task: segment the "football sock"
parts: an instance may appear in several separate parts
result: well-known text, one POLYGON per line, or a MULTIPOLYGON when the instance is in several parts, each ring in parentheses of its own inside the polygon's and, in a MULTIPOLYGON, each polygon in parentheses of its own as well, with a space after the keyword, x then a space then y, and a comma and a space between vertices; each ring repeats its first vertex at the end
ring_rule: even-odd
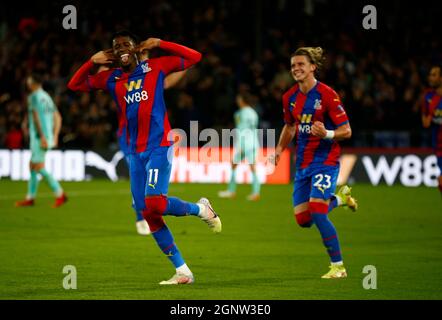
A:
POLYGON ((259 194, 260 192, 260 183, 257 175, 256 172, 252 172, 252 193, 255 194, 259 194))
POLYGON ((318 203, 310 203, 310 208, 312 215, 313 220, 317 227, 321 235, 323 243, 326 248, 332 262, 338 262, 342 260, 341 252, 336 230, 334 226, 328 217, 328 207, 326 204, 318 203))
POLYGON ((333 194, 330 200, 329 207, 329 212, 331 211, 338 206, 339 206, 339 205, 338 201, 339 203, 338 197, 337 197, 334 195, 333 194))
POLYGON ((135 207, 135 203, 132 197, 132 208, 133 208, 136 215, 136 221, 140 221, 145 219, 144 218, 142 212, 144 210, 140 209, 142 210, 137 210, 135 207))
POLYGON ((47 169, 42 169, 38 172, 42 175, 49 185, 49 186, 54 193, 57 197, 61 196, 63 193, 63 191, 60 185, 53 177, 50 173, 45 170, 47 169))
POLYGON ((295 218, 299 226, 305 228, 309 228, 312 226, 313 222, 313 220, 311 214, 309 210, 305 210, 297 214, 295 214, 295 218))
POLYGON ((181 267, 185 263, 183 258, 178 248, 175 243, 172 235, 167 225, 163 225, 160 229, 153 233, 152 234, 156 241, 158 245, 165 255, 166 255, 176 268, 181 267))
POLYGON ((167 207, 165 213, 162 215, 183 216, 189 215, 193 215, 197 216, 200 212, 200 208, 197 204, 186 202, 178 198, 174 197, 168 197, 167 200, 167 207))
POLYGON ((234 169, 232 168, 230 181, 228 187, 228 191, 232 192, 233 194, 236 190, 236 178, 235 180, 236 174, 236 168, 234 169))
POLYGON ((30 174, 30 178, 28 182, 28 189, 26 199, 35 199, 38 187, 39 182, 38 178, 37 171, 33 170, 31 170, 30 174))
POLYGON ((144 220, 142 213, 142 210, 138 210, 134 209, 136 216, 136 221, 139 221, 144 220))
POLYGON ((177 273, 179 273, 187 275, 191 275, 192 273, 188 266, 184 263, 183 265, 177 268, 176 269, 177 273))

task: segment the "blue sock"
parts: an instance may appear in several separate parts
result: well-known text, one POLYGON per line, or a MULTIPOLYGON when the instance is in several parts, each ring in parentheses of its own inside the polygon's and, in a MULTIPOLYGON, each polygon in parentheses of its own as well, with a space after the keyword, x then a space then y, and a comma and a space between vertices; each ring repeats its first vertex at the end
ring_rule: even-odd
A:
POLYGON ((324 245, 326 248, 332 262, 337 262, 342 261, 341 252, 336 230, 334 226, 326 214, 322 213, 312 213, 313 220, 320 232, 324 245))
POLYGON ((140 221, 145 219, 144 218, 142 214, 142 210, 136 210, 134 207, 134 209, 136 216, 136 221, 140 221))
POLYGON ((132 200, 132 208, 133 208, 136 215, 136 221, 140 221, 145 219, 144 218, 142 212, 144 210, 137 210, 135 207, 135 203, 133 199, 132 200))
POLYGON ((334 195, 332 195, 332 197, 330 199, 329 208, 329 212, 331 211, 338 206, 337 199, 338 198, 334 195))
POLYGON ((183 258, 178 248, 175 243, 172 234, 166 224, 163 227, 152 234, 156 241, 158 245, 165 255, 166 255, 176 268, 180 267, 185 263, 183 258))
POLYGON ((168 197, 167 200, 167 207, 165 213, 162 215, 183 216, 189 215, 193 215, 197 216, 199 213, 200 209, 198 205, 193 203, 186 202, 178 198, 174 197, 168 197))

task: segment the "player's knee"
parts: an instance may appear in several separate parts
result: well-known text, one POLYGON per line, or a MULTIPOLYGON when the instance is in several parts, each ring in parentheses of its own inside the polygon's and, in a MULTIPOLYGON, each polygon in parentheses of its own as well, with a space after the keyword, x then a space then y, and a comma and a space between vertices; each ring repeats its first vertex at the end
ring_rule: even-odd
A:
POLYGON ((159 196, 145 197, 145 202, 146 208, 143 212, 143 217, 147 222, 151 231, 151 232, 155 232, 163 227, 165 223, 163 217, 162 217, 167 207, 167 197, 162 195, 159 196))
POLYGON ((295 214, 295 218, 298 225, 303 228, 307 228, 311 227, 313 222, 312 217, 309 210, 308 210, 295 214))
POLYGON ((310 201, 309 204, 309 210, 311 214, 328 214, 329 210, 329 204, 328 204, 324 202, 320 202, 310 201))

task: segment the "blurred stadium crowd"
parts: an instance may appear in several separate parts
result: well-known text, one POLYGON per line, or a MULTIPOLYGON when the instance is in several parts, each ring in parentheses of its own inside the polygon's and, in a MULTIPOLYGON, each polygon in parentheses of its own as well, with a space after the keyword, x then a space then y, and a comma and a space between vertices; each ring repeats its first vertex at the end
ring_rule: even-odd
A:
POLYGON ((123 28, 131 30, 142 38, 157 37, 187 45, 203 52, 203 60, 187 74, 184 80, 165 94, 172 126, 189 130, 189 120, 199 120, 200 127, 225 128, 233 127, 232 115, 235 109, 235 93, 248 89, 256 98, 256 107, 261 117, 261 128, 282 128, 281 96, 293 83, 289 70, 290 55, 299 46, 322 46, 326 53, 326 63, 318 79, 334 87, 341 96, 353 128, 353 138, 345 145, 359 147, 424 147, 429 145, 428 133, 420 127, 420 99, 426 84, 426 76, 432 63, 439 63, 442 59, 440 35, 434 28, 438 23, 438 9, 431 6, 423 6, 416 10, 398 1, 392 1, 378 6, 378 30, 363 30, 362 25, 362 5, 356 2, 315 0, 297 1, 280 0, 270 1, 199 1, 157 0, 120 7, 113 7, 75 1, 68 3, 76 6, 78 15, 78 30, 65 30, 62 26, 62 3, 40 2, 23 9, 19 18, 11 6, 0 13, 0 148, 25 148, 28 144, 21 125, 26 112, 26 92, 23 79, 34 69, 44 74, 46 88, 53 97, 63 117, 63 125, 60 142, 61 148, 116 148, 116 107, 106 92, 77 94, 69 91, 66 84, 73 72, 95 52, 109 48, 112 32, 123 28))

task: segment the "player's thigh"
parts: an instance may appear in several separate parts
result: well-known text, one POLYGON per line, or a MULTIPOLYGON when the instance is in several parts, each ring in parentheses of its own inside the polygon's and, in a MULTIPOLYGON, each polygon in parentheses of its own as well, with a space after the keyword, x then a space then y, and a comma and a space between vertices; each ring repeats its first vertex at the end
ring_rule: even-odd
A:
POLYGON ((145 209, 144 195, 144 191, 146 178, 145 166, 143 161, 138 154, 129 154, 127 157, 129 164, 130 184, 133 201, 133 205, 136 210, 140 210, 145 209))
POLYGON ((31 157, 30 162, 34 164, 38 164, 43 163, 45 162, 46 150, 42 149, 38 144, 39 143, 31 143, 30 147, 31 151, 31 157))
POLYGON ((171 147, 160 147, 153 150, 146 165, 146 172, 145 195, 146 197, 150 196, 159 195, 167 195, 171 172, 172 164, 173 150, 173 146, 171 147))
POLYGON ((308 210, 308 202, 310 197, 310 193, 311 185, 309 176, 303 175, 297 172, 295 176, 294 184, 293 199, 293 205, 295 214, 301 213, 300 212, 308 210))
POLYGON ((240 164, 244 159, 245 155, 243 149, 239 148, 235 148, 234 154, 233 156, 232 163, 236 165, 240 164))
POLYGON ((309 202, 307 201, 308 202, 304 202, 299 204, 294 207, 294 214, 296 215, 302 212, 308 211, 309 209, 309 202))
POLYGON ((316 199, 323 200, 326 202, 329 200, 335 191, 339 172, 339 166, 322 166, 312 170, 311 180, 311 184, 310 199, 316 199))
POLYGON ((252 147, 251 148, 247 148, 245 151, 245 157, 247 160, 249 164, 254 165, 256 164, 257 154, 257 149, 252 147))

